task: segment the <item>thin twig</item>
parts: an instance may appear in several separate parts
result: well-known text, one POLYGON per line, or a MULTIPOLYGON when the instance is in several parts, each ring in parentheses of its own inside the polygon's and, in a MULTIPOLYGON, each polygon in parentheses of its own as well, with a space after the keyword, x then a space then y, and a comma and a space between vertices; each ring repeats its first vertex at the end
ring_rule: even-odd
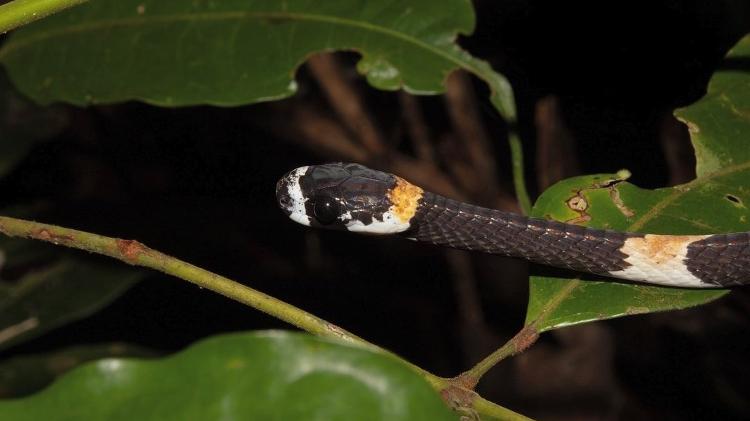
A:
POLYGON ((560 306, 574 289, 578 287, 581 281, 577 278, 569 282, 559 291, 550 298, 542 310, 534 319, 530 321, 512 338, 497 350, 470 369, 453 379, 469 388, 473 388, 478 382, 482 376, 503 359, 521 352, 529 347, 539 338, 539 334, 544 331, 550 328, 544 325, 547 318, 552 312, 560 306))
POLYGON ((417 99, 411 94, 401 91, 399 94, 399 99, 409 135, 414 147, 415 154, 420 161, 431 163, 436 163, 435 151, 429 139, 429 130, 422 114, 421 108, 417 99))
MULTIPOLYGON (((298 308, 254 289, 152 249, 136 241, 108 237, 82 231, 51 225, 7 217, 0 216, 0 232, 10 237, 20 237, 38 240, 108 256, 122 261, 128 264, 146 267, 183 279, 266 313, 306 331, 322 337, 334 338, 380 350, 382 349, 350 333, 343 329, 298 308)), ((428 374, 424 370, 412 365, 414 369, 424 375, 428 374)))
POLYGON ((554 96, 548 96, 538 101, 535 108, 535 122, 537 134, 537 148, 536 159, 537 175, 539 191, 542 191, 556 182, 579 173, 579 166, 575 149, 575 139, 563 120, 558 99, 554 96))
POLYGON ((314 76, 318 81, 331 105, 339 116, 341 121, 349 127, 369 153, 378 157, 385 153, 386 148, 382 138, 359 96, 343 74, 341 67, 338 63, 335 55, 328 53, 312 56, 308 61, 308 66, 314 76))
POLYGON ((39 319, 36 317, 30 317, 20 322, 0 330, 0 344, 4 343, 32 329, 36 328, 39 324, 39 319))
POLYGON ((495 404, 482 398, 477 398, 472 400, 472 405, 476 412, 483 415, 487 415, 497 420, 518 421, 533 421, 532 419, 495 404))
POLYGON ((530 324, 521 329, 518 333, 501 347, 481 361, 469 370, 456 377, 455 380, 469 389, 473 389, 482 377, 486 373, 499 362, 508 357, 519 353, 531 346, 538 339, 539 333, 533 324, 530 324))
POLYGON ((472 171, 465 175, 470 175, 471 179, 466 179, 464 183, 468 191, 472 192, 483 203, 489 202, 495 198, 499 191, 496 167, 493 160, 494 154, 490 145, 489 138, 481 121, 469 77, 463 71, 452 72, 445 85, 446 89, 445 96, 447 108, 455 131, 461 142, 461 146, 467 152, 468 164, 472 171))
MULTIPOLYGON (((138 241, 114 238, 53 225, 0 216, 0 232, 7 236, 33 239, 82 250, 115 258, 128 264, 150 268, 174 276, 215 292, 256 309, 318 336, 337 339, 379 351, 398 359, 419 374, 438 392, 458 387, 449 380, 436 376, 388 351, 352 334, 341 328, 287 303, 234 281, 147 247, 138 241)), ((481 408, 480 413, 501 419, 512 420, 525 420, 525 417, 475 395, 471 400, 471 404, 481 408)))
POLYGON ((416 159, 395 151, 389 153, 387 162, 380 162, 366 151, 355 144, 338 123, 314 107, 299 106, 289 102, 271 104, 277 111, 273 115, 284 115, 283 123, 271 120, 260 121, 258 122, 281 137, 300 144, 311 149, 316 154, 332 155, 338 159, 375 165, 392 172, 430 191, 459 200, 466 200, 466 197, 451 180, 442 173, 434 164, 416 159))
POLYGON ((367 162, 369 157, 368 152, 353 141, 351 135, 346 132, 337 121, 327 117, 314 107, 300 106, 288 106, 284 103, 276 103, 271 106, 278 110, 272 114, 276 116, 281 116, 278 121, 274 119, 259 122, 283 137, 292 141, 303 144, 318 154, 333 155, 340 159, 356 162, 367 162))
POLYGON ((388 169, 394 173, 430 191, 459 200, 466 200, 466 195, 460 191, 450 179, 446 177, 442 171, 432 164, 417 160, 401 154, 393 154, 390 158, 389 167, 388 169))
MULTIPOLYGON (((524 197, 530 206, 523 176, 523 164, 513 154, 521 154, 520 142, 514 147, 514 139, 510 138, 512 151, 514 185, 517 192, 515 201, 511 194, 503 189, 498 182, 498 176, 492 144, 482 121, 471 81, 467 72, 459 71, 454 73, 446 80, 446 102, 454 129, 461 141, 461 148, 466 151, 468 162, 462 163, 455 159, 447 160, 452 173, 461 181, 461 186, 482 204, 509 211, 521 210, 528 213, 524 206, 524 197)), ((515 122, 508 121, 513 127, 515 122)), ((517 136, 512 131, 510 135, 517 136)))

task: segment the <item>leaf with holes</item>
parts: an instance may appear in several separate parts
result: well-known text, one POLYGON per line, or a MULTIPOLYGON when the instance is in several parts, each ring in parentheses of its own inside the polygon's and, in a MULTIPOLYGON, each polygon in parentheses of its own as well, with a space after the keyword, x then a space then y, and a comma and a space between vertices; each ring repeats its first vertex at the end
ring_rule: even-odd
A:
POLYGON ((217 2, 201 2, 190 0, 100 0, 77 7, 27 26, 13 33, 0 50, 0 59, 18 88, 40 103, 63 101, 78 104, 108 103, 136 99, 164 106, 199 104, 237 105, 286 97, 295 92, 294 71, 307 57, 319 51, 354 50, 363 55, 357 67, 374 87, 391 90, 401 88, 414 93, 442 93, 444 79, 453 69, 464 68, 487 82, 493 92, 492 101, 506 117, 513 118, 514 108, 511 90, 505 78, 491 70, 488 64, 474 58, 454 43, 457 34, 470 34, 475 26, 471 3, 464 0, 403 0, 316 2, 305 0, 228 0, 217 2))
MULTIPOLYGON (((746 144, 750 131, 750 73, 737 67, 750 58, 750 36, 746 36, 728 53, 723 66, 712 76, 706 96, 694 104, 676 111, 676 115, 688 125, 696 152, 698 178, 684 185, 654 190, 641 189, 625 181, 619 175, 592 175, 564 180, 544 192, 535 205, 533 215, 615 230, 664 234, 705 234, 750 231, 750 149, 746 144)), ((695 290, 599 281, 594 277, 573 278, 574 274, 549 273, 542 276, 533 276, 530 281, 530 296, 525 324, 542 331, 585 322, 629 315, 684 308, 709 302, 725 294, 727 290, 695 290)))
POLYGON ((453 420, 457 418, 446 406, 435 391, 415 372, 392 357, 366 349, 298 333, 278 332, 261 332, 218 336, 202 341, 171 357, 156 360, 106 359, 84 365, 69 372, 48 388, 37 394, 23 399, 0 401, 0 413, 12 420, 145 420, 184 419, 205 420, 230 419, 285 420, 309 419, 332 420, 453 420))

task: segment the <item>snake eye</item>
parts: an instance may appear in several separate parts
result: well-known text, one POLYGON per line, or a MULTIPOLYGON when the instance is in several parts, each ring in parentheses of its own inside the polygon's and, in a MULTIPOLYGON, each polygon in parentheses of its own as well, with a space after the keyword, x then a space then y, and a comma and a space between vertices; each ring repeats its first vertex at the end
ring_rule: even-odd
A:
POLYGON ((320 224, 324 225, 328 225, 334 222, 339 218, 341 211, 339 202, 330 196, 324 195, 317 195, 314 199, 314 211, 315 217, 320 224))

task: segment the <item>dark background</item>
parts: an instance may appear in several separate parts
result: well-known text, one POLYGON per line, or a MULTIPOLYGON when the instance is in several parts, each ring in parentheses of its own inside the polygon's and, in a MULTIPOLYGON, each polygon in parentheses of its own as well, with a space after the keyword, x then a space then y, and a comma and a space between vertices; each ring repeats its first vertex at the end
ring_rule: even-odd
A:
MULTIPOLYGON (((467 94, 475 114, 456 116, 456 98, 420 97, 415 101, 369 88, 354 71, 355 54, 339 54, 299 70, 300 93, 280 102, 235 108, 193 107, 168 110, 137 103, 81 108, 54 106, 68 123, 58 136, 36 145, 14 173, 0 181, 3 203, 36 203, 39 220, 112 236, 133 239, 292 303, 392 351, 439 375, 454 376, 469 367, 520 330, 527 300, 527 269, 524 263, 496 257, 453 253, 404 241, 308 230, 284 218, 273 197, 276 179, 299 165, 352 158, 352 153, 320 144, 330 127, 355 140, 367 130, 349 125, 327 83, 337 83, 352 92, 387 150, 410 156, 417 153, 406 108, 419 111, 439 169, 465 199, 514 210, 505 124, 486 101, 486 87, 465 77, 454 85, 467 94), (472 157, 463 147, 467 131, 457 128, 464 122, 485 135, 496 177, 472 188, 472 157)), ((737 1, 570 2, 514 1, 476 1, 478 24, 475 34, 460 43, 510 78, 518 100, 519 128, 525 142, 527 180, 533 196, 557 179, 579 174, 630 169, 633 183, 652 188, 684 182, 692 177, 694 161, 685 128, 670 116, 673 109, 699 99, 724 53, 750 28, 750 5, 737 1)), ((750 303, 747 289, 740 289, 716 302, 696 309, 595 323, 545 334, 530 350, 497 366, 479 385, 480 394, 514 410, 543 419, 740 419, 750 417, 748 322, 750 303)), ((176 279, 153 273, 100 313, 3 353, 2 357, 49 351, 74 344, 124 340, 162 351, 176 351, 203 337, 221 332, 289 327, 258 312, 176 279)), ((366 164, 391 170, 397 167, 389 154, 374 154, 361 149, 366 164)))

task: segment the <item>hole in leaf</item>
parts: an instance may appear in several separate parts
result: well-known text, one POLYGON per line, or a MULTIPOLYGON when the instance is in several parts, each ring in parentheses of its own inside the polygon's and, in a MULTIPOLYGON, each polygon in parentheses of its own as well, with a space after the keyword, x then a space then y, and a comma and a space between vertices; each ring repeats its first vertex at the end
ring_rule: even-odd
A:
POLYGON ((725 195, 725 197, 726 199, 735 204, 741 205, 742 203, 741 199, 733 195, 729 194, 725 195))

